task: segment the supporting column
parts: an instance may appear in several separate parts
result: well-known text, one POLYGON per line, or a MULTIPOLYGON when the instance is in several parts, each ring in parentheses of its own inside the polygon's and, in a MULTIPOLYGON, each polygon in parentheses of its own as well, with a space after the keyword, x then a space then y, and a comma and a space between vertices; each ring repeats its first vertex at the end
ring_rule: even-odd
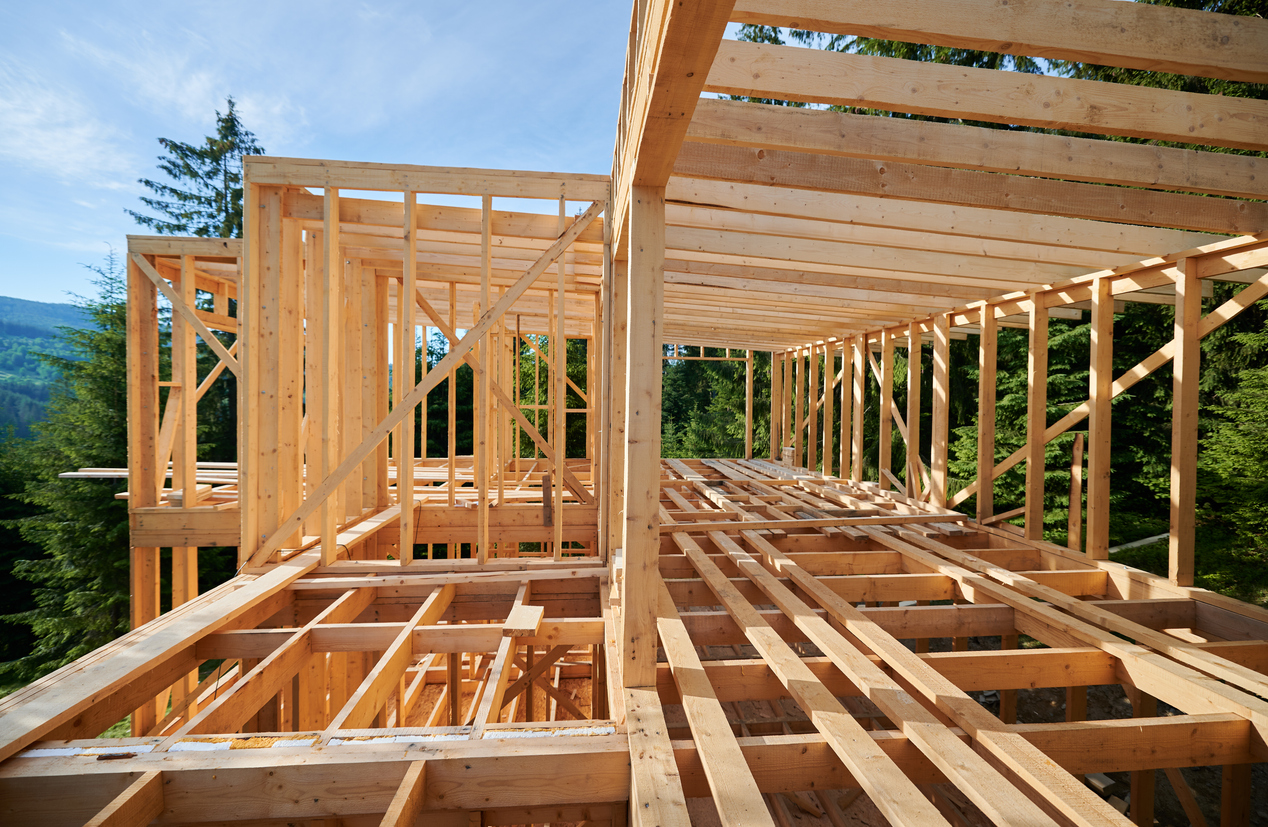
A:
POLYGON ((1025 538, 1038 540, 1043 538, 1045 455, 1046 442, 1044 435, 1047 425, 1048 331, 1049 311, 1040 292, 1032 295, 1032 308, 1029 318, 1027 428, 1025 500, 1025 538))
MULTIPOLYGON (((163 471, 159 470, 158 443, 159 417, 158 411, 159 345, 156 286, 141 272, 129 254, 127 261, 127 408, 130 509, 157 506, 163 471)), ((130 606, 132 627, 136 628, 157 617, 159 602, 158 548, 134 547, 130 551, 130 606)), ((152 698, 134 713, 131 724, 133 737, 144 736, 157 723, 156 705, 152 698)))
POLYGON ((853 342, 853 396, 854 400, 852 422, 852 466, 850 479, 856 482, 862 481, 864 442, 864 421, 865 377, 868 343, 865 335, 857 335, 853 342))
POLYGON ((805 357, 800 348, 795 351, 794 392, 793 398, 794 406, 794 413, 792 418, 794 457, 793 465, 804 468, 805 462, 803 455, 803 431, 805 424, 805 357))
MULTIPOLYGON (((415 377, 414 364, 415 359, 417 266, 416 247, 416 221, 417 199, 415 192, 406 192, 404 203, 404 223, 403 276, 397 302, 397 362, 394 367, 394 386, 398 389, 394 395, 398 402, 413 390, 415 377)), ((397 489, 401 512, 399 528, 399 562, 407 566, 413 558, 414 523, 413 494, 414 485, 413 470, 415 435, 415 421, 412 413, 403 419, 397 433, 397 489)))
POLYGON ((624 595, 622 601, 623 645, 622 675, 625 687, 655 687, 656 677, 657 636, 655 624, 659 551, 660 441, 662 373, 664 238, 664 187, 632 186, 629 214, 630 256, 627 346, 626 494, 624 595))
MULTIPOLYGON (((168 391, 179 394, 180 409, 172 455, 172 489, 181 493, 181 508, 197 507, 197 356, 194 330, 180 313, 173 312, 171 326, 171 376, 175 386, 168 391)), ((198 547, 172 547, 171 608, 181 606, 198 595, 198 547)), ((194 256, 184 255, 181 259, 179 295, 187 307, 195 307, 196 294, 194 256)), ((173 704, 181 701, 197 686, 197 671, 184 675, 174 686, 173 704)))
POLYGON ((841 343, 842 356, 840 388, 839 468, 838 476, 843 479, 848 478, 851 464, 850 439, 849 439, 852 410, 851 402, 852 398, 851 363, 850 347, 848 338, 842 336, 841 343))
POLYGON ((745 369, 746 378, 745 445, 745 459, 753 459, 753 427, 754 423, 753 414, 754 390, 754 350, 747 350, 745 369))
POLYGON ((908 432, 906 462, 908 496, 914 500, 920 499, 922 484, 922 467, 920 455, 921 393, 921 364, 922 356, 921 333, 918 323, 912 322, 908 329, 908 387, 907 426, 908 432))
POLYGON ((1201 284, 1198 278, 1196 261, 1184 258, 1179 264, 1180 270, 1175 282, 1176 298, 1174 328, 1175 351, 1173 376, 1172 451, 1170 479, 1169 578, 1174 585, 1193 586, 1194 568, 1197 451, 1199 434, 1199 404, 1198 391, 1200 356, 1199 324, 1201 319, 1201 284))
MULTIPOLYGON (((340 241, 339 194, 338 189, 326 188, 324 200, 324 280, 321 297, 321 370, 317 378, 320 390, 321 422, 320 472, 317 479, 324 480, 340 463, 340 392, 343 354, 341 344, 343 325, 343 294, 344 268, 340 241)), ((341 516, 338 497, 333 491, 318 511, 323 565, 330 565, 335 561, 337 553, 336 538, 341 516)), ((413 301, 412 281, 408 292, 409 302, 402 298, 401 305, 410 308, 408 317, 412 341, 413 301)), ((413 347, 410 347, 407 373, 412 383, 413 371, 413 347)), ((412 445, 413 419, 408 419, 409 437, 405 444, 412 445)), ((406 273, 411 271, 414 257, 411 250, 406 263, 406 273)), ((409 209, 407 196, 406 220, 412 222, 414 213, 409 209)), ((402 538, 404 537, 406 520, 403 507, 402 522, 402 538)), ((402 558, 408 547, 402 539, 402 558)), ((405 231, 413 238, 412 224, 405 231)))
POLYGON ((833 381, 835 377, 834 365, 835 361, 835 345, 831 342, 826 342, 824 348, 822 447, 821 453, 822 461, 822 472, 826 475, 831 475, 832 471, 834 430, 833 425, 834 414, 833 381))
POLYGON ((933 397, 931 431, 931 492, 930 501, 933 505, 945 508, 947 503, 947 486, 949 431, 949 392, 950 314, 942 314, 934 317, 933 386, 933 397))
POLYGON ((889 490, 892 485, 887 473, 891 471, 892 455, 893 413, 893 381, 894 335, 888 330, 881 330, 880 397, 880 414, 878 464, 878 482, 881 490, 889 490))
POLYGON ((808 368, 808 387, 807 394, 808 420, 806 430, 806 467, 812 471, 816 470, 818 462, 817 450, 818 434, 819 354, 817 345, 813 343, 808 348, 809 363, 808 368))
POLYGON ((1113 332, 1113 301, 1109 279, 1099 278, 1094 280, 1092 287, 1091 352, 1089 379, 1089 428, 1088 455, 1086 552, 1092 559, 1108 559, 1109 537, 1109 494, 1110 472, 1113 332))
MULTIPOLYGON (((566 420, 567 400, 566 377, 567 364, 566 303, 565 299, 566 277, 565 259, 562 255, 555 264, 557 280, 554 294, 557 307, 555 315, 556 329, 551 331, 550 353, 554 365, 550 375, 553 380, 552 400, 554 404, 551 419, 554 440, 556 465, 553 512, 555 516, 553 550, 555 560, 562 559, 564 514, 563 509, 564 471, 566 464, 566 420)), ((566 229, 566 200, 560 197, 557 231, 561 237, 566 229)), ((658 352, 656 365, 659 371, 660 363, 658 352)))
MULTIPOLYGON (((473 449, 478 502, 477 509, 477 542, 476 557, 481 565, 487 561, 489 550, 489 465, 491 416, 489 409, 491 360, 496 357, 493 334, 489 333, 478 345, 478 356, 481 374, 477 383, 477 397, 474 415, 475 420, 476 442, 473 449)), ((481 229, 481 254, 480 309, 482 313, 490 309, 491 249, 491 213, 492 197, 485 194, 482 198, 481 229)))
POLYGON ((629 296, 629 262, 623 259, 613 261, 611 288, 611 334, 609 351, 608 386, 610 396, 607 424, 607 448, 609 482, 608 509, 609 516, 607 524, 609 549, 622 548, 624 543, 626 436, 626 393, 629 296))
POLYGON ((994 508, 993 498, 994 490, 993 474, 994 464, 997 350, 997 321, 992 307, 985 305, 980 310, 978 415, 978 451, 977 472, 978 484, 976 517, 980 523, 993 515, 994 508))
POLYGON ((778 461, 781 435, 782 377, 780 370, 780 356, 774 351, 770 352, 770 396, 771 400, 769 430, 769 458, 772 462, 778 461))

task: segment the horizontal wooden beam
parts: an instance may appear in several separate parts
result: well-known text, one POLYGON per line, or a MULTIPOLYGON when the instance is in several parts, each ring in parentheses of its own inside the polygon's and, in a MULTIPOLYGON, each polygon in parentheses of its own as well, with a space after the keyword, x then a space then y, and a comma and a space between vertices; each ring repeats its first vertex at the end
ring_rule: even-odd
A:
POLYGON ((686 142, 679 155, 674 173, 686 177, 760 184, 808 190, 928 202, 1150 226, 1223 233, 1256 233, 1268 228, 1268 212, 1261 205, 1170 193, 1164 194, 1063 181, 999 175, 993 173, 814 154, 686 142), (1165 204, 1145 204, 1146 196, 1162 200, 1165 204))
POLYGON ((803 48, 725 40, 719 49, 704 90, 713 93, 878 109, 954 119, 973 120, 1213 146, 1258 150, 1268 147, 1268 101, 1172 91, 1165 89, 973 68, 803 48))
POLYGON ((586 201, 607 201, 609 197, 609 176, 460 168, 305 159, 268 156, 249 156, 244 159, 244 179, 251 184, 315 187, 358 190, 456 194, 586 201))
POLYGON ((888 0, 882 4, 866 0, 738 0, 732 19, 737 22, 1046 58, 1257 83, 1268 83, 1268 67, 1262 57, 1268 50, 1268 22, 1258 18, 1111 0, 1069 0, 1057 4, 1040 0, 941 0, 935 8, 918 0, 888 0))
POLYGON ((705 99, 698 106, 686 139, 691 141, 819 153, 838 156, 980 170, 1070 180, 1258 199, 1268 198, 1268 161, 1259 157, 1021 131, 724 100, 705 99))

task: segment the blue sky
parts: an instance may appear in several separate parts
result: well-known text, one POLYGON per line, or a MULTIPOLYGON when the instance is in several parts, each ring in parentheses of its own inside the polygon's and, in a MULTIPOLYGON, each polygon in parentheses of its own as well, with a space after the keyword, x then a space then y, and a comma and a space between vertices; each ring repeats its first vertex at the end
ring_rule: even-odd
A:
POLYGON ((627 0, 536 2, 285 2, 147 3, 102 1, 89 3, 0 3, 0 294, 41 301, 66 301, 68 292, 91 294, 90 275, 80 264, 100 264, 110 244, 122 252, 125 234, 142 232, 123 209, 140 207, 138 178, 157 176, 158 136, 195 143, 211 132, 226 95, 233 94, 245 122, 269 154, 365 161, 599 173, 609 173, 631 6, 627 0))

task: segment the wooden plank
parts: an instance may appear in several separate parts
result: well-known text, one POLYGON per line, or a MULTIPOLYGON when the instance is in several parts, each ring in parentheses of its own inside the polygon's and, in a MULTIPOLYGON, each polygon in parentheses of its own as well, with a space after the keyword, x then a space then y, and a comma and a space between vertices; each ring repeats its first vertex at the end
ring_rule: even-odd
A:
POLYGON ((863 335, 856 335, 852 341, 853 364, 853 376, 852 387, 853 391, 852 446, 851 480, 856 483, 862 481, 864 454, 865 385, 866 377, 867 341, 863 335))
MULTIPOLYGON (((757 184, 816 192, 910 201, 1066 218, 1222 233, 1255 233, 1264 230, 1260 208, 1247 202, 1216 202, 1217 206, 1206 204, 1213 199, 1173 193, 1152 193, 1091 184, 1001 175, 993 173, 778 150, 708 144, 687 140, 675 164, 675 177, 757 184)), ((931 64, 917 64, 922 70, 931 64)))
POLYGON ((161 771, 152 770, 144 773, 117 796, 104 808, 88 821, 86 827, 131 827, 147 824, 161 814, 164 806, 163 783, 163 775, 161 771))
POLYGON ((1082 549, 1083 504, 1083 469, 1084 437, 1083 433, 1076 433, 1073 445, 1070 472, 1070 481, 1068 501, 1067 534, 1067 546, 1073 550, 1078 551, 1082 549))
POLYGON ((1089 407, 1087 506, 1087 555, 1094 559, 1108 559, 1109 538, 1111 422, 1114 308, 1108 279, 1100 278, 1094 282, 1092 291, 1091 346, 1089 377, 1089 407))
MULTIPOLYGON (((492 424, 489 414, 490 372, 491 357, 495 357, 493 337, 488 335, 479 346, 480 376, 476 379, 478 390, 474 416, 476 436, 474 451, 475 455, 478 504, 478 533, 475 556, 481 564, 487 561, 490 547, 489 524, 489 485, 490 454, 493 450, 493 444, 490 437, 492 424)), ((486 195, 482 198, 481 219, 481 255, 480 308, 490 307, 490 283, 492 264, 491 234, 492 230, 492 196, 486 195)))
POLYGON ((706 92, 781 100, 794 100, 959 119, 974 120, 1252 150, 1263 149, 1268 103, 1154 88, 927 63, 822 50, 725 40, 720 46, 704 88, 706 92), (914 86, 927 91, 924 95, 911 95, 914 86))
POLYGON ((433 193, 555 199, 564 194, 572 200, 587 201, 608 199, 609 176, 520 171, 495 170, 289 158, 273 156, 252 156, 244 159, 245 177, 258 186, 264 184, 398 192, 404 190, 433 193))
POLYGON ((812 529, 858 525, 877 525, 940 522, 955 522, 964 520, 964 516, 953 514, 915 514, 886 514, 882 516, 838 517, 807 519, 790 518, 782 520, 739 519, 726 521, 664 524, 660 526, 660 534, 713 532, 739 530, 762 530, 777 529, 792 530, 801 528, 812 529))
POLYGON ((426 761, 414 761, 409 766, 381 822, 379 827, 415 827, 423 811, 426 783, 426 761))
POLYGON ((774 825, 721 705, 671 597, 662 580, 659 586, 658 630, 672 676, 678 690, 722 825, 774 825))
POLYGON ((933 400, 932 404, 930 469, 931 475, 931 492, 930 501, 935 507, 947 508, 947 482, 948 476, 950 392, 949 380, 950 358, 950 319, 948 314, 939 314, 934 319, 933 377, 933 400))
POLYGON ((626 350, 627 368, 625 479, 624 593, 622 598, 623 640, 622 673, 625 687, 653 686, 655 677, 656 645, 654 586, 658 578, 661 397, 664 231, 664 188, 635 187, 633 191, 630 218, 629 295, 626 350))
POLYGON ((897 414, 893 399, 894 351, 894 334, 888 330, 881 330, 880 374, 879 379, 880 388, 878 450, 878 481, 882 491, 890 490, 891 480, 887 475, 891 468, 892 460, 892 445, 894 422, 897 414))
MULTIPOLYGON (((914 164, 1079 181, 1214 194, 1247 199, 1268 198, 1268 184, 1262 181, 1263 160, 1254 157, 999 129, 733 101, 705 99, 697 107, 687 137, 688 141, 822 154, 904 164, 914 164)), ((1131 212, 1179 208, 1179 203, 1165 197, 1149 197, 1137 202, 1131 192, 1115 191, 1131 212)), ((1243 201, 1245 208, 1257 213, 1261 206, 1243 201)))
POLYGON ((980 482, 976 503, 976 517, 979 522, 983 522, 993 515, 994 507, 993 473, 996 430, 995 416, 996 412, 997 330, 997 319, 991 309, 984 306, 979 312, 980 326, 978 357, 979 382, 978 387, 978 435, 977 478, 980 482))
POLYGON ((568 230, 521 278, 466 334, 402 402, 370 432, 357 448, 347 453, 339 467, 321 483, 319 487, 252 555, 251 564, 260 564, 279 548, 288 534, 300 527, 351 470, 361 463, 426 395, 471 348, 495 324, 546 268, 602 210, 603 204, 596 202, 570 226, 568 230))
POLYGON ((906 439, 906 469, 905 482, 910 498, 920 499, 922 473, 924 468, 920 455, 921 401, 921 372, 922 352, 921 337, 918 322, 913 322, 909 325, 907 339, 908 353, 907 395, 908 399, 907 417, 908 431, 906 439))
POLYGON ((625 718, 628 730, 630 807, 633 823, 650 827, 687 827, 691 824, 681 779, 660 701, 655 687, 626 687, 623 691, 625 718))
POLYGON ((754 422, 753 413, 754 391, 754 352, 751 348, 746 351, 745 374, 745 386, 746 390, 745 403, 745 458, 753 459, 753 440, 754 422))
POLYGON ((450 583, 436 588, 421 605, 385 650, 371 671, 342 709, 333 716, 327 733, 343 729, 369 728, 417 653, 412 646, 415 627, 433 624, 446 612, 456 593, 456 587, 450 583))
POLYGON ((1169 578, 1174 585, 1193 586, 1194 566, 1199 408, 1199 366, 1201 357, 1199 327, 1202 315, 1201 286, 1196 273, 1196 261, 1185 259, 1175 280, 1176 304, 1174 319, 1175 354, 1173 363, 1172 450, 1170 469, 1169 578))
POLYGON ((808 716, 839 758, 863 788, 883 815, 894 825, 945 824, 944 820, 907 777, 871 740, 861 726, 800 659, 792 649, 738 592, 694 541, 684 534, 674 534, 675 542, 764 659, 808 716))
POLYGON ((1268 70, 1256 57, 1268 49, 1268 25, 1258 18, 1142 4, 1128 6, 1111 0, 1080 0, 1056 6, 1033 2, 1000 4, 986 0, 952 0, 934 12, 917 0, 899 0, 880 7, 865 0, 779 0, 774 3, 740 0, 732 16, 736 22, 1021 55, 1257 83, 1268 83, 1268 70))
POLYGON ((1045 458, 1046 443, 1044 436, 1047 424, 1048 338, 1048 309, 1040 300, 1032 303, 1029 321, 1028 368, 1027 383, 1027 459, 1024 506, 1025 520, 1025 536, 1029 539, 1043 539, 1044 504, 1046 463, 1045 458))

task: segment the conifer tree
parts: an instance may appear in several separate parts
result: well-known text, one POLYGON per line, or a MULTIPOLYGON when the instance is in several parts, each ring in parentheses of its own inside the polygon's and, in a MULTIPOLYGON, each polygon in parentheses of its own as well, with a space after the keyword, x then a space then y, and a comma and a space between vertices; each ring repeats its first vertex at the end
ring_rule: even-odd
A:
POLYGON ((164 183, 148 179, 138 179, 140 183, 155 193, 155 197, 141 197, 142 203, 165 216, 157 217, 127 210, 136 221, 160 234, 211 237, 242 237, 242 159, 244 155, 263 155, 266 151, 256 143, 255 135, 245 128, 236 110, 233 98, 228 96, 226 112, 216 112, 216 135, 206 137, 203 145, 190 144, 166 138, 157 139, 168 154, 159 156, 159 167, 174 183, 164 183))

